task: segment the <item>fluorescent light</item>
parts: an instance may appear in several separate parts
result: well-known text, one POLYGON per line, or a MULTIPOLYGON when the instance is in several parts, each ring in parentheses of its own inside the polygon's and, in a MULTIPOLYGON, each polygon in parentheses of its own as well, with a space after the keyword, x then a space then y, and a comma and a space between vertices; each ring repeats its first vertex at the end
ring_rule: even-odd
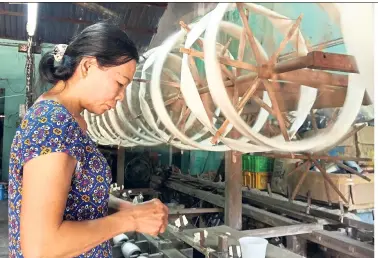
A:
POLYGON ((36 30, 37 22, 38 7, 38 3, 28 3, 28 17, 27 28, 27 32, 29 36, 34 36, 35 30, 36 30))

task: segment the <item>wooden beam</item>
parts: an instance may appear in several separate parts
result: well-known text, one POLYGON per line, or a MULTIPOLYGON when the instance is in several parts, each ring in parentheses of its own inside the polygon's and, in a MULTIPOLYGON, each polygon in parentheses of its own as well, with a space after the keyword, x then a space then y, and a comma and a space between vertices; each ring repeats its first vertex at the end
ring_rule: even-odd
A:
POLYGON ((337 71, 351 73, 360 73, 354 56, 349 55, 332 53, 328 53, 320 51, 313 51, 308 54, 311 58, 311 62, 308 68, 313 69, 317 69, 333 71, 337 71))
POLYGON ((308 52, 307 56, 303 56, 287 60, 279 63, 275 65, 273 69, 274 73, 282 73, 305 68, 314 69, 324 70, 345 72, 350 73, 359 73, 359 71, 354 56, 349 55, 332 53, 328 53, 319 51, 308 52))
MULTIPOLYGON (((338 74, 324 71, 305 69, 308 64, 311 57, 309 56, 278 63, 272 72, 262 72, 270 69, 266 64, 259 67, 243 62, 224 57, 218 57, 220 63, 242 69, 254 72, 259 72, 259 77, 267 79, 271 79, 272 75, 277 75, 277 80, 285 81, 316 88, 321 88, 325 86, 344 87, 348 87, 348 75, 338 74)), ((203 59, 205 53, 194 50, 195 49, 180 48, 179 52, 194 56, 203 59)), ((236 80, 237 85, 245 83, 250 83, 258 74, 251 74, 239 77, 236 80)), ((231 80, 229 81, 225 81, 225 87, 234 85, 231 80)), ((316 55, 312 52, 308 55, 316 55)))
POLYGON ((304 224, 300 224, 284 226, 271 227, 267 228, 248 230, 246 230, 240 231, 248 236, 266 238, 281 237, 285 236, 298 235, 310 233, 317 230, 321 230, 323 229, 323 225, 315 223, 308 223, 304 224))
POLYGON ((263 82, 267 91, 272 104, 272 108, 276 117, 277 121, 278 121, 281 132, 285 140, 286 141, 290 141, 287 129, 285 123, 285 121, 281 112, 280 107, 277 100, 276 95, 273 91, 271 84, 268 80, 266 80, 263 82))
MULTIPOLYGON (((368 162, 372 160, 371 159, 365 158, 361 158, 342 156, 335 156, 321 155, 313 154, 312 156, 311 154, 311 159, 319 160, 332 161, 343 161, 341 160, 350 161, 364 161, 368 162)), ((260 153, 260 155, 273 158, 278 158, 297 159, 301 159, 306 160, 310 159, 307 155, 303 154, 292 154, 294 155, 289 154, 271 153, 260 153)))
POLYGON ((244 11, 244 4, 240 3, 236 3, 237 8, 239 12, 239 14, 242 20, 243 28, 243 29, 246 34, 247 40, 249 44, 252 49, 254 55, 258 65, 259 64, 261 65, 263 62, 263 60, 257 46, 256 40, 254 36, 254 34, 249 25, 249 22, 247 17, 244 11))
POLYGON ((361 177, 363 179, 364 179, 369 182, 371 181, 371 179, 363 175, 354 169, 346 165, 339 161, 335 161, 336 165, 355 175, 361 177))
MULTIPOLYGON (((259 80, 257 77, 250 87, 245 93, 240 101, 239 100, 235 108, 239 114, 241 113, 244 107, 251 97, 255 92, 256 91, 259 84, 259 80)), ((223 134, 227 127, 229 123, 229 122, 228 118, 221 126, 218 130, 214 136, 211 140, 211 141, 212 144, 216 144, 218 142, 218 138, 223 134)), ((238 87, 233 87, 236 88, 238 87)))
MULTIPOLYGON (((241 230, 242 226, 242 190, 241 192, 242 184, 242 166, 241 155, 237 155, 236 151, 227 151, 225 155, 225 180, 226 184, 225 191, 225 224, 232 228, 237 230, 241 230)), ((232 130, 231 135, 232 138, 238 138, 234 137, 237 132, 232 130)))
MULTIPOLYGON (((223 64, 232 66, 236 68, 240 68, 246 70, 253 71, 257 71, 256 67, 248 63, 243 62, 230 59, 231 58, 219 56, 218 58, 220 63, 223 64)), ((180 47, 179 52, 183 53, 199 58, 204 59, 204 53, 193 49, 181 48, 180 47)))
POLYGON ((300 189, 300 187, 301 187, 304 180, 308 174, 310 167, 312 163, 308 161, 305 163, 308 165, 306 165, 304 170, 303 171, 301 176, 291 196, 291 200, 295 200, 295 198, 297 194, 300 189))
MULTIPOLYGON (((278 63, 271 73, 268 71, 269 67, 265 65, 257 67, 245 62, 237 61, 224 57, 218 57, 220 63, 242 69, 254 72, 259 72, 259 77, 267 79, 271 79, 272 75, 276 75, 277 80, 289 82, 307 86, 317 88, 324 88, 325 86, 329 86, 345 88, 348 86, 348 75, 338 74, 324 71, 304 69, 309 63, 308 59, 311 57, 298 57, 300 58, 287 61, 280 63, 278 63)), ((239 85, 246 83, 250 83, 258 74, 250 74, 236 78, 236 84, 239 85)), ((204 57, 204 53, 192 49, 180 48, 180 52, 203 59, 204 57)), ((225 87, 233 86, 233 82, 231 81, 225 81, 225 87)), ((316 52, 312 52, 313 55, 316 52)))
POLYGON ((301 14, 296 21, 292 26, 284 38, 280 43, 279 47, 271 57, 270 59, 270 63, 273 64, 277 63, 277 61, 278 57, 283 50, 291 39, 293 37, 294 33, 298 31, 298 28, 303 18, 303 14, 301 14))
MULTIPOLYGON (((325 184, 328 183, 329 183, 336 193, 339 195, 346 205, 348 205, 348 201, 345 197, 337 187, 332 181, 327 174, 326 170, 324 169, 318 161, 314 160, 312 160, 317 168, 319 169, 322 174, 325 181, 325 184)), ((327 185, 326 185, 327 197, 329 202, 331 202, 329 195, 328 197, 329 190, 327 190, 327 185)))
MULTIPOLYGON (((321 51, 325 49, 343 44, 344 44, 343 38, 338 38, 336 39, 335 39, 317 44, 309 47, 310 50, 313 51, 321 51)), ((291 52, 290 52, 280 55, 278 59, 281 61, 287 60, 292 58, 297 57, 297 51, 293 51, 291 52)))
POLYGON ((295 253, 303 257, 307 257, 307 242, 309 242, 305 239, 297 237, 299 236, 291 235, 293 236, 287 236, 286 239, 286 248, 294 253, 295 253))
POLYGON ((329 72, 321 71, 315 71, 308 69, 302 69, 298 70, 282 73, 278 74, 277 79, 280 80, 287 81, 299 84, 317 88, 322 87, 322 85, 326 85, 338 87, 348 87, 348 75, 338 74, 329 72))
POLYGON ((320 230, 321 231, 316 231, 309 235, 305 235, 307 239, 311 241, 319 244, 326 247, 337 251, 357 258, 368 257, 374 257, 374 245, 366 243, 353 239, 345 234, 336 231, 332 231, 320 230))

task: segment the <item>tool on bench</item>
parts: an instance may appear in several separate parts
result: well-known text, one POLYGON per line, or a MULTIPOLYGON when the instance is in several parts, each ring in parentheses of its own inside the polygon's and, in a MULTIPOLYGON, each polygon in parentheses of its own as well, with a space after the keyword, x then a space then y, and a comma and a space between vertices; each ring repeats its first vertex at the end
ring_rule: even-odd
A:
POLYGON ((343 202, 341 201, 339 202, 340 210, 340 222, 343 223, 344 217, 344 209, 343 202))
POLYGON ((180 215, 178 219, 175 220, 175 224, 179 231, 182 232, 184 228, 188 225, 188 221, 185 215, 180 215))
POLYGON ((218 252, 222 258, 228 258, 228 236, 223 234, 218 236, 218 252))
POLYGON ((201 248, 205 248, 205 241, 208 235, 208 232, 206 230, 202 230, 202 231, 195 233, 194 234, 194 242, 198 243, 199 242, 201 248))
POLYGON ((310 214, 311 202, 311 191, 308 191, 307 196, 307 204, 306 213, 309 214, 310 214))
POLYGON ((238 258, 242 257, 241 251, 241 247, 238 245, 231 245, 229 248, 229 256, 232 257, 238 257, 238 258))

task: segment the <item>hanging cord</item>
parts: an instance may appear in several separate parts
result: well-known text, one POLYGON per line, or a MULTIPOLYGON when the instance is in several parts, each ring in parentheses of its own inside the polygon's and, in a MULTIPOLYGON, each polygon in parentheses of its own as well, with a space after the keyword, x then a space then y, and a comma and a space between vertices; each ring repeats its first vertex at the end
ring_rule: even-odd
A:
POLYGON ((27 50, 26 70, 26 96, 25 105, 27 109, 32 105, 32 89, 33 79, 34 63, 32 51, 33 42, 33 38, 30 36, 28 37, 27 50))

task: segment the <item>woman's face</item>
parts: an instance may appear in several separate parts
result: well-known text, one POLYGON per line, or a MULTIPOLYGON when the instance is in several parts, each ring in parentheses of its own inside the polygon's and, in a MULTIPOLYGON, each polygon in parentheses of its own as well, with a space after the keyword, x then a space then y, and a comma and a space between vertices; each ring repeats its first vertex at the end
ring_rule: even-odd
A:
POLYGON ((125 96, 125 89, 132 81, 136 68, 136 60, 133 60, 121 65, 113 67, 99 67, 97 64, 88 66, 87 73, 84 79, 84 85, 83 89, 85 89, 82 103, 83 107, 92 113, 98 114, 102 114, 110 109, 115 108, 117 101, 122 101, 125 96))

